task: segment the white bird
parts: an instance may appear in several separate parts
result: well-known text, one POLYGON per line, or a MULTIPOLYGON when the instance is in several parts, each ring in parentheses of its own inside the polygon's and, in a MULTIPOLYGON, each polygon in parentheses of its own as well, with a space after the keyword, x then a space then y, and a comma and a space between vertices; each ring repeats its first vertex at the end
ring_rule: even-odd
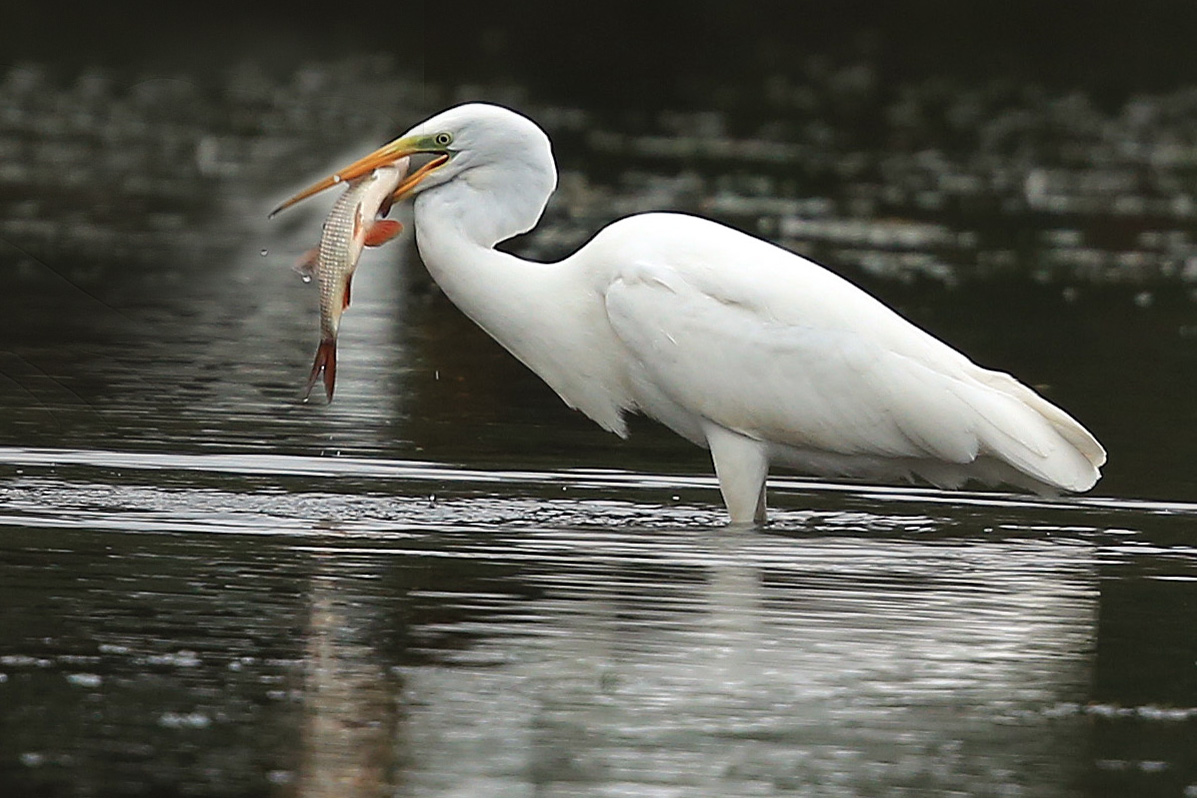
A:
POLYGON ((983 369, 842 278, 797 254, 710 220, 675 213, 646 213, 612 223, 574 254, 557 263, 531 262, 495 249, 496 244, 535 227, 557 182, 549 138, 534 122, 510 110, 487 104, 465 104, 431 117, 400 138, 282 203, 275 212, 331 186, 413 154, 433 156, 395 190, 395 200, 412 194, 418 250, 432 277, 461 310, 542 379, 566 402, 608 430, 626 437, 625 413, 641 412, 709 451, 732 523, 762 522, 766 512, 765 480, 771 463, 813 474, 873 480, 921 479, 941 487, 958 487, 970 479, 1046 492, 1088 490, 1098 481, 1106 453, 1096 439, 1069 415, 1005 373, 983 369))

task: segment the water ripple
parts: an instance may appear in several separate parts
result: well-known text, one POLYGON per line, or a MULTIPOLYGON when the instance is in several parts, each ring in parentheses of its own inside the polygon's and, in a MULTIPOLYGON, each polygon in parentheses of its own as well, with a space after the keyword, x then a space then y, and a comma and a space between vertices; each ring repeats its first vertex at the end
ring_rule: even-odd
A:
MULTIPOLYGON (((546 489, 592 491, 630 491, 634 489, 657 491, 716 490, 717 484, 712 476, 644 474, 613 469, 574 468, 555 470, 477 469, 429 461, 250 453, 190 454, 10 447, 0 447, 0 465, 52 469, 74 466, 113 471, 146 471, 286 478, 385 480, 390 490, 407 502, 436 504, 438 488, 453 492, 484 489, 510 491, 513 486, 535 486, 546 489)), ((887 503, 986 508, 1008 508, 1031 511, 1125 513, 1138 515, 1197 516, 1197 503, 1099 497, 1071 497, 1051 500, 994 492, 944 491, 930 488, 851 485, 790 477, 773 477, 768 484, 777 493, 838 494, 887 503)), ((633 506, 616 502, 607 509, 614 515, 633 506)), ((1067 531, 1070 527, 1056 527, 1056 531, 1067 531)))

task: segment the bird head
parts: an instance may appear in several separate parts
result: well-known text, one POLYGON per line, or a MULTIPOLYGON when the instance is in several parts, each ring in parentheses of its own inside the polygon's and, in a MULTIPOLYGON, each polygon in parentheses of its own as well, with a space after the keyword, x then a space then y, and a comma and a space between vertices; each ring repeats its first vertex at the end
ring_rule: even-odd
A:
POLYGON ((514 111, 486 103, 470 103, 451 108, 418 124, 402 136, 298 193, 278 206, 271 216, 323 190, 355 179, 406 157, 425 156, 428 160, 404 179, 394 191, 392 199, 396 201, 460 179, 476 192, 496 195, 487 198, 510 208, 514 217, 507 226, 521 229, 503 230, 508 236, 523 232, 534 226, 556 184, 556 173, 548 137, 535 123, 514 111))

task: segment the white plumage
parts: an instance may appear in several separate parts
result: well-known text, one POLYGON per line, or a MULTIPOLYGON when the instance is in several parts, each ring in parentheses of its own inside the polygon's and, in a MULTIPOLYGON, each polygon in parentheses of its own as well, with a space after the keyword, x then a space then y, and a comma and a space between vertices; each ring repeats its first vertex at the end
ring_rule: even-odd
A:
POLYGON ((447 110, 345 171, 343 175, 419 151, 448 157, 399 191, 415 194, 415 226, 420 253, 435 280, 458 307, 549 384, 569 404, 610 430, 625 436, 624 413, 639 411, 710 451, 732 521, 764 520, 767 466, 774 462, 817 475, 886 480, 916 477, 952 488, 972 479, 1042 490, 1084 491, 1095 485, 1106 452, 1078 422, 1008 375, 983 369, 850 283, 803 257, 709 220, 672 213, 643 214, 612 223, 575 254, 558 263, 535 264, 495 250, 493 244, 534 227, 555 185, 556 174, 548 139, 535 124, 510 110, 475 103, 447 110))

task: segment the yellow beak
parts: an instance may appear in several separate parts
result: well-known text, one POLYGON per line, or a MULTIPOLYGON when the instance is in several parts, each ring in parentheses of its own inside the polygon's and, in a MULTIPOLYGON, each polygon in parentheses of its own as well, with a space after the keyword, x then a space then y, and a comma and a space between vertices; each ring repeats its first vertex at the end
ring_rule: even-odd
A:
POLYGON ((448 161, 451 155, 442 147, 433 143, 430 136, 410 136, 395 140, 296 194, 277 206, 269 215, 271 217, 299 202, 335 185, 352 181, 380 167, 392 164, 413 154, 432 153, 437 156, 403 179, 392 194, 392 202, 398 201, 410 192, 433 171, 448 161))

